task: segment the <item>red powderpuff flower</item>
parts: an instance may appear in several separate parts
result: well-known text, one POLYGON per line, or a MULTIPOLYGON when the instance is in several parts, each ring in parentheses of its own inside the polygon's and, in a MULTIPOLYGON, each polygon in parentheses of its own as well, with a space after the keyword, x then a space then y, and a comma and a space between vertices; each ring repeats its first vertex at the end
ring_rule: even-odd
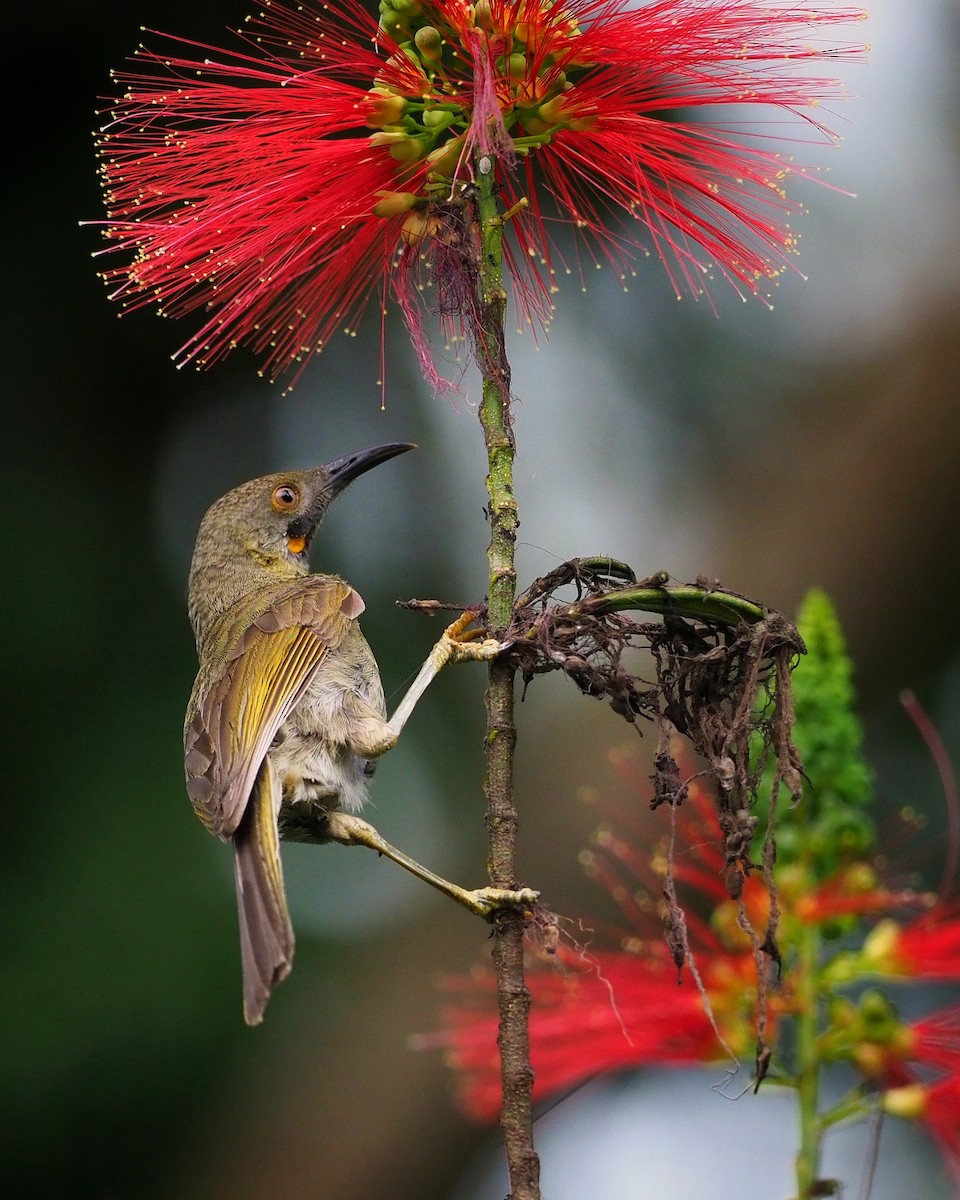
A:
MULTIPOLYGON (((759 292, 780 273, 794 244, 782 181, 795 169, 770 146, 771 121, 792 118, 841 95, 834 79, 805 75, 807 64, 858 56, 864 48, 817 42, 823 31, 862 18, 862 11, 815 0, 801 6, 752 0, 655 0, 639 8, 626 0, 382 0, 380 25, 355 0, 289 5, 264 0, 264 10, 239 33, 243 44, 232 53, 174 38, 168 53, 139 49, 136 69, 117 73, 126 93, 110 103, 99 143, 108 217, 102 232, 124 262, 102 272, 116 299, 129 309, 152 303, 165 315, 206 314, 200 328, 174 356, 181 363, 211 364, 241 341, 254 347, 270 379, 306 360, 340 328, 354 325, 370 298, 394 296, 417 333, 421 289, 429 285, 431 260, 452 247, 475 246, 476 234, 461 218, 475 163, 491 156, 501 197, 514 211, 505 252, 523 324, 544 325, 550 316, 557 269, 568 270, 551 239, 558 222, 576 228, 595 262, 604 257, 625 277, 634 256, 657 251, 678 289, 702 294, 710 260, 740 291, 759 292)), ((815 141, 834 137, 807 112, 806 128, 815 141)))
MULTIPOLYGON (((734 1059, 749 1053, 756 1040, 758 1008, 757 951, 723 885, 723 838, 708 790, 696 777, 688 782, 687 800, 671 813, 673 830, 650 858, 605 825, 594 837, 594 848, 580 856, 588 875, 606 889, 629 924, 630 932, 602 930, 620 950, 587 952, 562 943, 549 962, 527 973, 532 1002, 529 1029, 534 1101, 542 1100, 605 1072, 653 1064, 688 1065, 734 1059), (683 978, 664 936, 660 897, 669 861, 672 880, 691 900, 685 907, 686 959, 692 978, 683 978), (713 914, 712 922, 700 915, 704 908, 713 914)), ((501 1104, 494 974, 485 968, 465 977, 447 977, 440 984, 449 999, 441 1011, 442 1030, 416 1038, 418 1048, 443 1049, 457 1078, 458 1100, 465 1114, 478 1121, 495 1120, 501 1104)), ((744 882, 743 901, 747 920, 763 925, 770 909, 761 881, 750 875, 744 882)), ((766 1033, 773 1037, 778 1019, 793 1001, 787 988, 766 997, 766 1033)), ((611 753, 612 760, 629 774, 633 758, 628 754, 611 753)))
MULTIPOLYGON (((753 1030, 747 1010, 757 987, 752 954, 726 955, 722 960, 712 959, 703 983, 714 1012, 712 1021, 696 987, 678 987, 677 970, 662 945, 644 947, 643 953, 604 953, 577 955, 568 949, 559 949, 557 969, 530 971, 527 981, 533 1002, 529 1027, 531 1062, 535 1077, 533 1097, 537 1102, 605 1072, 649 1065, 691 1065, 729 1058, 735 1042, 737 1052, 745 1050, 753 1030)), ((417 1049, 445 1049, 447 1063, 456 1074, 459 1106, 473 1121, 495 1121, 501 1106, 500 1062, 497 1047, 496 980, 491 970, 479 970, 467 977, 444 979, 442 985, 450 1000, 441 1010, 442 1031, 415 1038, 417 1049)))

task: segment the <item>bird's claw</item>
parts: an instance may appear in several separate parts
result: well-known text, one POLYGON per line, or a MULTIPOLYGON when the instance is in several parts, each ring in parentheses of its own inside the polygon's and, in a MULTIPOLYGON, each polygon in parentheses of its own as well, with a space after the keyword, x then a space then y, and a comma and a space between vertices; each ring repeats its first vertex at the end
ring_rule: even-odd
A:
POLYGON ((505 909, 531 909, 539 899, 540 893, 530 887, 514 890, 491 887, 484 887, 473 891, 465 892, 462 901, 478 915, 486 919, 505 909))
POLYGON ((482 630, 468 628, 477 616, 473 611, 466 611, 447 627, 440 639, 437 648, 446 663, 452 663, 468 661, 488 661, 496 657, 505 647, 503 643, 491 638, 486 638, 481 641, 477 640, 482 635, 482 630))

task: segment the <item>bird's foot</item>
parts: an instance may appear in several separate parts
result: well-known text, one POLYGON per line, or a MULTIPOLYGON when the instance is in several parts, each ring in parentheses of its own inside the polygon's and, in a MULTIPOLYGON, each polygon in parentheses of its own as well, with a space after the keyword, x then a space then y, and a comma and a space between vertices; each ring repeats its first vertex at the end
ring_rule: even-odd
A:
POLYGON ((469 890, 442 878, 415 861, 386 841, 372 825, 355 815, 336 810, 326 814, 326 839, 346 845, 363 845, 386 857, 484 919, 488 919, 504 909, 529 909, 539 900, 539 892, 527 887, 515 890, 491 887, 469 890))
POLYGON ((477 639, 481 638, 483 630, 479 628, 469 629, 477 615, 471 611, 467 611, 448 626, 434 648, 436 666, 438 670, 446 664, 468 661, 488 661, 494 658, 505 648, 504 644, 492 638, 477 639))
POLYGON ((522 888, 514 890, 491 887, 485 887, 471 891, 465 891, 452 897, 481 917, 488 919, 492 917, 498 912, 508 909, 530 910, 537 902, 541 893, 531 888, 522 888))

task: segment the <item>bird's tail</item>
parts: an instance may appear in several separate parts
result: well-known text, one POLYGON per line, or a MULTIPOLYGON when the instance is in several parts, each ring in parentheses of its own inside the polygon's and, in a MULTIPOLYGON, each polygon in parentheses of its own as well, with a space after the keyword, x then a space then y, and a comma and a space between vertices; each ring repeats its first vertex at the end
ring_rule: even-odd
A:
POLYGON ((277 822, 280 792, 279 781, 269 759, 264 758, 242 820, 234 836, 236 885, 240 927, 245 1021, 250 1025, 259 1024, 274 986, 288 975, 292 964, 294 937, 286 902, 279 849, 277 822))

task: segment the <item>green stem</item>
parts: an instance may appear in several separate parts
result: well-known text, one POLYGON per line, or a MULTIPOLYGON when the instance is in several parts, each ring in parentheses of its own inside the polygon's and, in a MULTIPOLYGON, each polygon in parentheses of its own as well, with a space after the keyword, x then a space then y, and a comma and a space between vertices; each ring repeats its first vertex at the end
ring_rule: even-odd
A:
MULTIPOLYGON (((481 421, 488 457, 487 485, 490 518, 488 620, 492 637, 502 637, 512 618, 516 589, 514 550, 519 519, 513 492, 514 441, 510 410, 510 370, 505 348, 504 325, 506 298, 503 281, 503 225, 495 196, 493 163, 489 157, 476 156, 476 206, 480 235, 475 342, 482 379, 481 421)), ((523 969, 523 913, 506 911, 495 923, 493 959, 498 984, 499 1034, 503 1099, 501 1122, 513 1200, 539 1200, 539 1162, 533 1143, 531 1094, 534 1075, 530 1066, 528 1023, 530 1000, 523 969)), ((516 852, 517 815, 513 794, 513 760, 516 735, 513 713, 515 673, 506 661, 491 662, 486 699, 486 759, 484 784, 489 853, 488 870, 492 886, 513 889, 519 885, 516 852)))
POLYGON ((855 1120, 860 1120, 875 1112, 875 1108, 865 1102, 860 1087, 854 1089, 842 1100, 825 1112, 820 1115, 818 1124, 822 1133, 835 1125, 855 1120))
POLYGON ((819 1004, 817 975, 820 946, 820 934, 816 925, 799 923, 798 956, 795 973, 797 984, 796 1050, 797 1066, 797 1090, 800 1126, 800 1143, 795 1162, 798 1200, 811 1200, 819 1173, 822 1130, 819 1113, 820 1065, 818 1050, 819 1004))

